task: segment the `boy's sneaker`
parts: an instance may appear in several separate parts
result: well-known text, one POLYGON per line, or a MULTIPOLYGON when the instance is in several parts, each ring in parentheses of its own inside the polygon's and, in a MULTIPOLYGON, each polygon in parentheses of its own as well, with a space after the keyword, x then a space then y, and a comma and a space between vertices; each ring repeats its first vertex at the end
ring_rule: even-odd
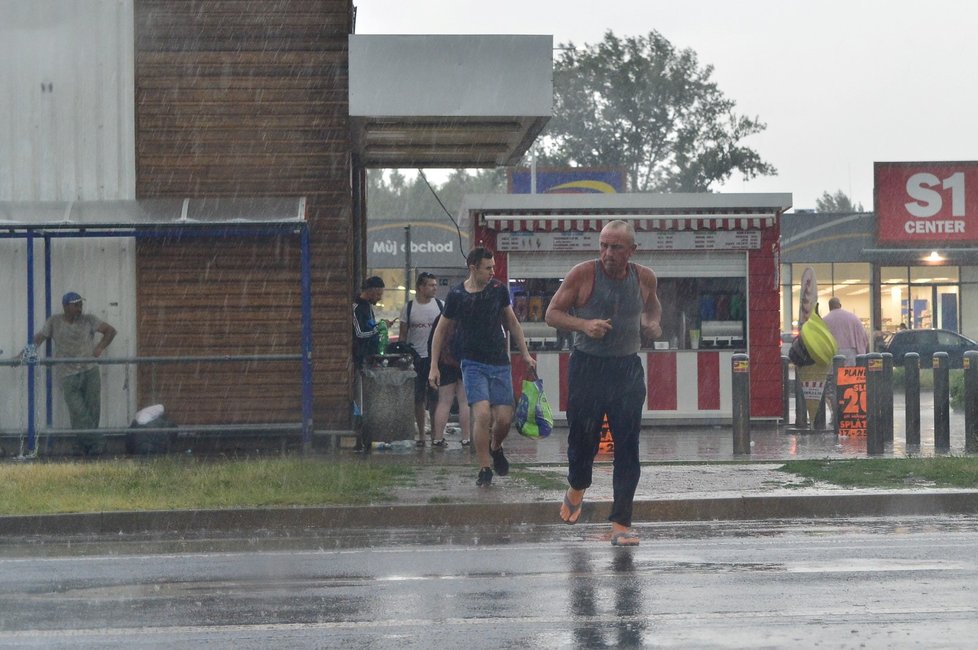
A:
POLYGON ((488 467, 484 467, 480 469, 476 485, 480 487, 489 487, 492 481, 493 473, 492 469, 488 467))
POLYGON ((502 446, 499 449, 495 450, 490 449, 490 454, 493 461, 493 468, 498 476, 506 476, 509 471, 509 463, 504 454, 502 446))

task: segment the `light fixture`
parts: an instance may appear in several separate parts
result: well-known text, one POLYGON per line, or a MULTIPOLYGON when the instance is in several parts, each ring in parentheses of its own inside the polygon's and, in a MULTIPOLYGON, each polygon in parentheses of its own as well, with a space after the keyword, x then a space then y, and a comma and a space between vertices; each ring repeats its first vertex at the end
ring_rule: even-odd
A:
POLYGON ((944 261, 945 258, 940 255, 937 251, 931 251, 929 255, 924 258, 923 257, 923 261, 931 263, 938 263, 944 261))

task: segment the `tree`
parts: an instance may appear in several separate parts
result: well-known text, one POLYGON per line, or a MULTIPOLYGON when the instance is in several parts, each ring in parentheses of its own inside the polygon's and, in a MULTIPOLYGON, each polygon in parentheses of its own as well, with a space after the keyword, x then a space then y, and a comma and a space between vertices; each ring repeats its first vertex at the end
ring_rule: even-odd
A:
POLYGON ((843 213, 861 212, 865 211, 861 203, 853 204, 850 198, 840 189, 834 194, 824 191, 820 198, 816 199, 816 208, 817 212, 843 213))
POLYGON ((541 159, 545 164, 580 166, 621 166, 627 169, 630 191, 670 191, 701 192, 729 178, 735 170, 741 172, 745 180, 762 175, 776 175, 775 168, 762 160, 756 151, 740 143, 743 139, 767 129, 764 123, 734 113, 735 102, 726 98, 711 79, 713 66, 699 67, 696 54, 690 49, 678 50, 665 38, 654 30, 644 37, 618 38, 609 30, 601 43, 576 49, 572 43, 566 45, 554 64, 554 115, 547 127, 541 159))
POLYGON ((496 193, 505 191, 505 168, 476 170, 474 175, 463 169, 456 169, 442 185, 431 184, 438 198, 433 194, 419 173, 409 178, 396 168, 385 175, 384 170, 369 170, 367 177, 367 204, 368 218, 395 219, 428 219, 439 220, 446 218, 445 209, 454 219, 457 215, 463 198, 466 194, 496 193))

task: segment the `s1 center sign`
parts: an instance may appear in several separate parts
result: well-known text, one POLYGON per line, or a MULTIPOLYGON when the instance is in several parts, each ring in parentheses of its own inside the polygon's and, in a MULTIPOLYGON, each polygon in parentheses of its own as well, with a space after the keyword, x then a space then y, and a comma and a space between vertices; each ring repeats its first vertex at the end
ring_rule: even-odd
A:
POLYGON ((875 205, 878 223, 878 242, 897 244, 938 244, 950 242, 978 242, 978 162, 877 162, 874 166, 875 192, 875 205))

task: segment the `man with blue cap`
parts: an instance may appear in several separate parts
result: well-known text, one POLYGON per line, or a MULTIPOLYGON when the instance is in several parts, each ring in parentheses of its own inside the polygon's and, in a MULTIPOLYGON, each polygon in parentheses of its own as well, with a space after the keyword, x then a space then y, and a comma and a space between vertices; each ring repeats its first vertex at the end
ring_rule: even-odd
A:
MULTIPOLYGON (((34 337, 33 342, 36 347, 48 340, 53 340, 56 358, 84 359, 100 357, 116 335, 116 329, 92 314, 83 314, 83 298, 74 291, 64 294, 62 301, 63 313, 52 316, 34 337), (100 341, 95 342, 96 331, 101 334, 100 341)), ((100 418, 100 372, 97 364, 92 361, 80 361, 56 365, 57 373, 61 380, 63 393, 68 408, 71 429, 98 430, 100 418)), ((76 446, 84 455, 101 454, 104 450, 104 440, 101 434, 90 432, 77 434, 76 446)))

